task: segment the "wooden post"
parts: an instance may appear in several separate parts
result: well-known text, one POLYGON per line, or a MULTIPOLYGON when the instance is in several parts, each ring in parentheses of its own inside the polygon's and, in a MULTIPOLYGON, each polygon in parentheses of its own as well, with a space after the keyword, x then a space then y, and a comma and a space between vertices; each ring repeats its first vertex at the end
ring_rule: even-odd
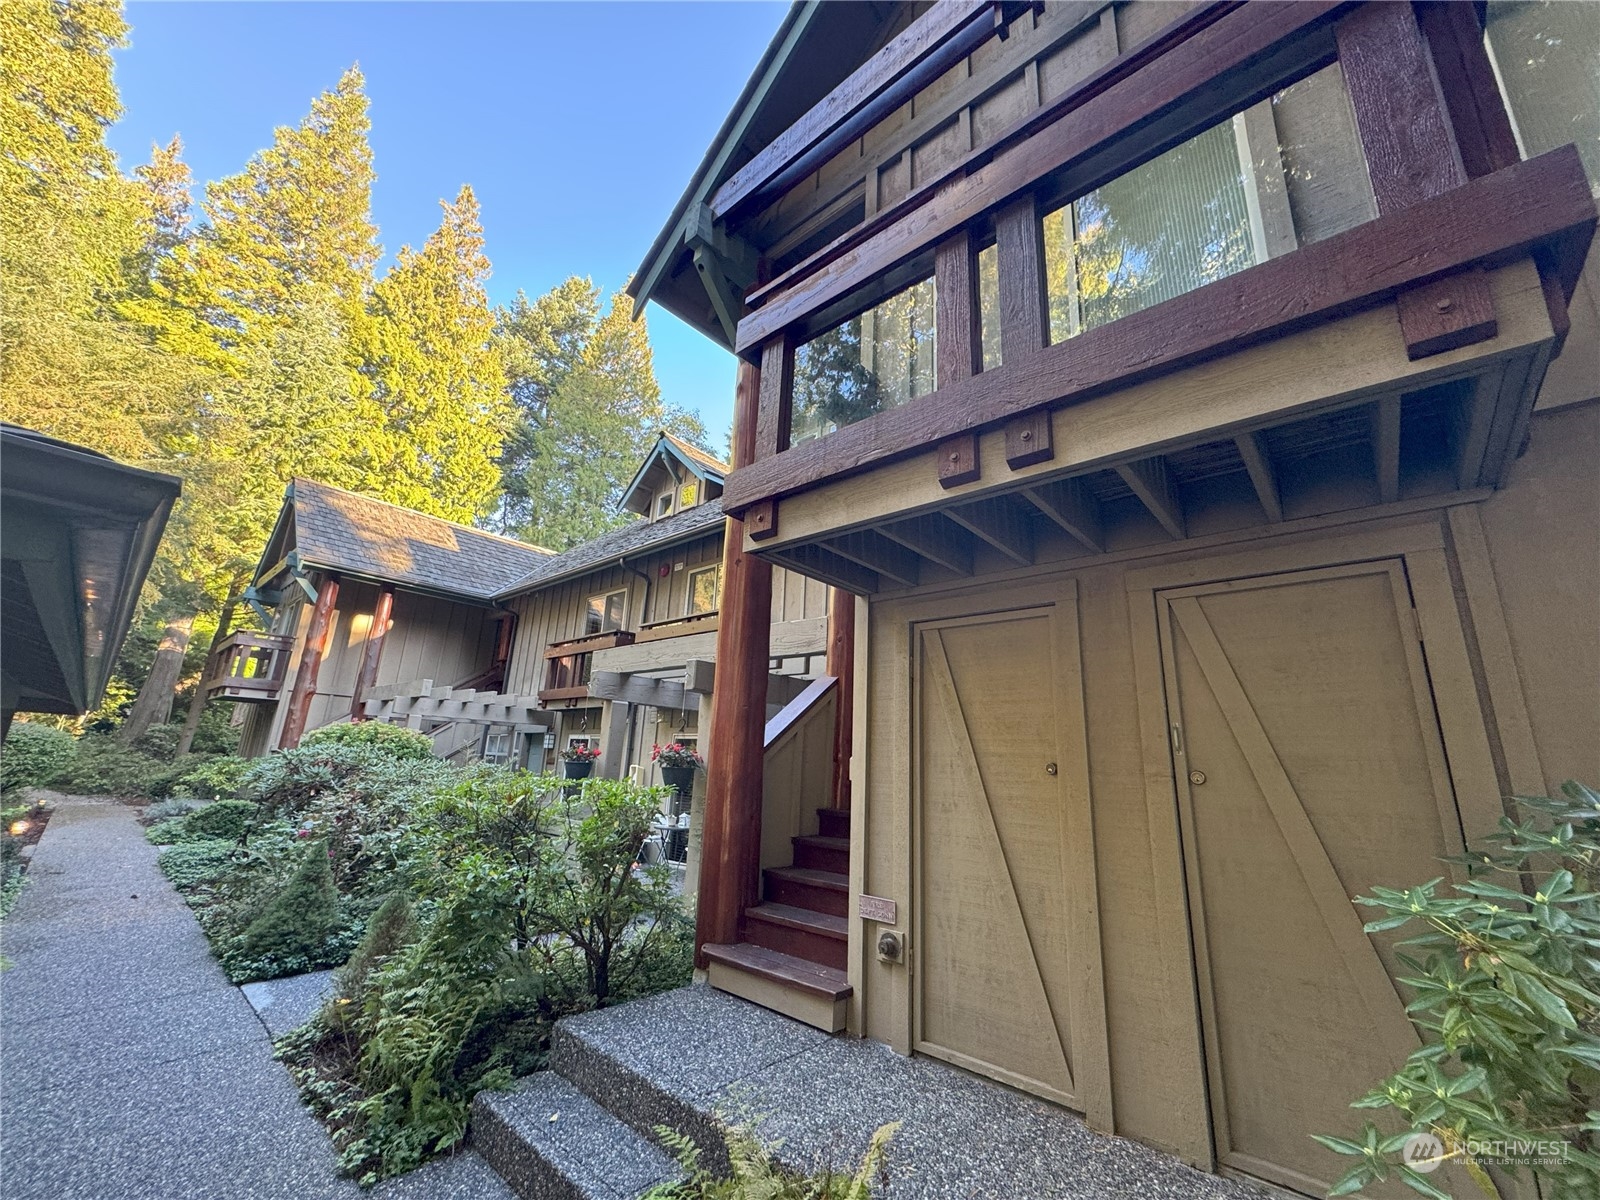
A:
MULTIPOLYGON (((764 758, 764 736, 770 645, 771 603, 771 566, 744 552, 744 522, 730 516, 725 525, 715 687, 711 698, 710 733, 699 891, 696 913, 696 964, 705 968, 704 945, 737 943, 743 911, 758 899, 764 758)), ((754 462, 761 369, 743 360, 739 366, 733 425, 733 466, 737 468, 754 462)))
POLYGON ((376 684, 386 635, 392 625, 391 616, 394 593, 393 587, 382 587, 378 594, 365 643, 362 662, 353 691, 351 710, 353 722, 361 722, 367 719, 364 709, 365 695, 376 684))
POLYGON ((829 805, 834 809, 849 810, 851 803, 850 759, 853 751, 854 643, 856 600, 853 594, 835 587, 829 597, 826 674, 837 680, 836 701, 836 722, 832 786, 829 805))
POLYGON ((327 575, 320 586, 300 665, 295 680, 284 725, 279 738, 278 749, 291 749, 297 746, 304 731, 311 703, 316 694, 317 677, 332 629, 339 584, 337 575, 327 575))

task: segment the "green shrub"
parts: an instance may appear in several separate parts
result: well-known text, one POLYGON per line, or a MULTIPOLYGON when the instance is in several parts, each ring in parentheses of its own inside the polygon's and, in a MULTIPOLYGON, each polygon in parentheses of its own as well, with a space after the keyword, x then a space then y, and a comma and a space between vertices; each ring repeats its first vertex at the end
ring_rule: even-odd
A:
POLYGON ((302 862, 285 887, 242 933, 238 948, 241 955, 258 960, 267 958, 316 960, 339 925, 339 900, 328 861, 326 847, 319 842, 306 847, 302 862))
POLYGON ((301 745, 310 748, 347 747, 364 747, 376 750, 392 758, 406 760, 426 760, 434 757, 432 739, 423 733, 376 721, 366 721, 358 723, 342 723, 325 726, 308 733, 302 740, 301 745))
POLYGON ((184 833, 189 836, 205 836, 230 839, 236 841, 243 837, 257 818, 260 809, 253 802, 237 800, 220 800, 200 807, 183 818, 184 833))
POLYGON ((0 751, 0 795, 9 796, 22 789, 47 785, 63 772, 76 756, 77 743, 70 734, 52 727, 30 722, 14 722, 0 751))
POLYGON ((78 740, 77 753, 55 780, 55 786, 66 792, 89 795, 109 795, 133 799, 150 796, 153 783, 168 769, 168 765, 124 744, 112 734, 88 734, 78 740))
POLYGON ((157 858, 158 867, 178 891, 190 890, 202 884, 210 883, 221 877, 231 869, 237 847, 234 842, 222 839, 206 838, 171 846, 157 858))
POLYGON ((397 953, 418 939, 418 925, 412 900, 405 892, 395 892, 389 896, 368 921, 366 932, 359 946, 338 974, 338 998, 355 1005, 364 1005, 368 997, 373 974, 397 953))
POLYGON ((201 718, 190 748, 193 753, 206 755, 231 756, 236 754, 241 734, 241 728, 232 724, 234 705, 223 703, 215 703, 207 706, 201 718))
POLYGON ((1487 1195, 1499 1196, 1485 1167, 1495 1164, 1513 1176, 1530 1169, 1545 1195, 1600 1196, 1600 957, 1600 792, 1568 782, 1560 799, 1518 797, 1527 819, 1503 818, 1488 847, 1459 860, 1472 877, 1439 893, 1440 879, 1406 890, 1379 888, 1357 902, 1388 914, 1366 925, 1368 933, 1420 924, 1422 932, 1402 943, 1420 951, 1402 958, 1414 974, 1400 981, 1416 994, 1407 1010, 1425 1042, 1400 1069, 1352 1107, 1393 1111, 1407 1128, 1391 1135, 1369 1121, 1356 1140, 1317 1135, 1319 1143, 1358 1160, 1329 1194, 1347 1195, 1392 1177, 1425 1196, 1450 1198, 1401 1157, 1412 1134, 1425 1131, 1438 1140, 1447 1161, 1459 1163, 1487 1195), (1504 1159, 1531 1156, 1518 1147, 1539 1147, 1528 1168, 1504 1159))
POLYGON ((764 1144, 750 1125, 717 1122, 730 1167, 728 1174, 708 1170, 702 1163, 702 1150, 693 1140, 667 1127, 656 1127, 657 1137, 674 1153, 685 1178, 653 1187, 642 1200, 871 1200, 872 1184, 887 1185, 888 1177, 885 1162, 889 1143, 900 1127, 899 1121, 877 1128, 860 1163, 853 1170, 839 1171, 823 1163, 806 1173, 789 1170, 775 1160, 774 1148, 764 1144))
POLYGON ((251 766, 251 760, 231 755, 207 756, 195 762, 174 780, 170 793, 173 797, 214 798, 233 798, 240 789, 244 776, 251 766))
POLYGON ((181 737, 182 725, 175 723, 151 725, 145 732, 131 742, 131 746, 134 750, 148 757, 170 763, 176 756, 178 743, 181 737))
POLYGON ((175 798, 158 801, 152 804, 145 810, 145 818, 155 822, 162 822, 183 817, 203 805, 206 801, 190 798, 175 798))

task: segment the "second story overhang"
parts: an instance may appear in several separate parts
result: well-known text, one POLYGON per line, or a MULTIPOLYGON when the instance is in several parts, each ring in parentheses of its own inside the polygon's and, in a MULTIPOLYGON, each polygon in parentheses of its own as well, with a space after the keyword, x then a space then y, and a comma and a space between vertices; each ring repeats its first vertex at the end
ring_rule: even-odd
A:
MULTIPOLYGON (((969 148, 934 163, 842 234, 745 294, 734 349, 760 372, 755 457, 728 476, 723 507, 745 521, 746 549, 862 594, 999 564, 1026 565, 1057 538, 1092 554, 1151 537, 1186 538, 1215 524, 1241 489, 1266 521, 1498 485, 1521 443, 1545 367, 1559 350, 1597 216, 1590 182, 1572 146, 1523 160, 1490 69, 1472 5, 1305 3, 1200 4, 1135 45, 1119 46, 1123 5, 1100 6, 1110 54, 1050 94, 1041 58, 1023 73, 1035 103, 980 143, 976 122, 997 78, 945 90, 972 103, 953 127, 969 148), (1105 295, 1197 229, 1189 257, 1126 304, 1105 295), (1343 474, 1336 499, 1323 478, 1336 459, 1343 474), (1338 192, 1343 211, 1314 211, 1338 192)), ((1080 27, 1051 33, 1051 55, 1096 32, 1074 9, 1080 27)), ((1037 31, 1049 15, 997 13, 1037 31)), ((883 151, 866 168, 884 199, 883 151)), ((725 234, 752 226, 733 206, 725 234)))

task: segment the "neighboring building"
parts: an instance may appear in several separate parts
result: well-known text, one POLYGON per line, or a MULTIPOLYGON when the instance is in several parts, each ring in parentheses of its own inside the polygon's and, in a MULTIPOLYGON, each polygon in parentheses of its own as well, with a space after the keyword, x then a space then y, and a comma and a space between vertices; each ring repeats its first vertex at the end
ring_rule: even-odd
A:
POLYGON ((1320 1196, 1346 1165, 1307 1136, 1350 1127, 1349 1105, 1415 1047, 1393 934, 1365 935, 1352 895, 1441 875, 1440 860, 1496 826, 1506 797, 1600 777, 1600 275, 1588 255, 1600 169, 1594 7, 1580 4, 977 4, 795 4, 631 286, 639 302, 657 302, 740 356, 712 734, 697 945, 712 984, 824 1026, 944 1059, 1084 1113, 1092 1124, 1168 1149, 1201 1166, 1320 1196), (855 655, 842 651, 841 736, 853 734, 852 780, 796 843, 796 870, 771 867, 774 767, 755 730, 771 649, 760 611, 773 567, 854 592, 855 655), (771 905, 819 913, 774 936, 771 905))
POLYGON ((8 424, 0 424, 0 657, 0 738, 17 711, 78 715, 98 707, 182 482, 176 477, 129 467, 91 450, 8 424))
MULTIPOLYGON (((210 698, 237 701, 243 705, 241 753, 251 757, 297 743, 306 731, 362 714, 370 697, 423 678, 442 688, 497 690, 503 680, 511 646, 512 617, 495 601, 500 592, 550 555, 548 551, 298 477, 287 487, 284 504, 246 596, 266 626, 266 632, 240 631, 227 638, 209 667, 205 685, 210 698)), ((431 727, 440 754, 468 758, 480 752, 481 728, 441 721, 431 727)), ((520 711, 510 721, 527 725, 536 718, 520 711)))

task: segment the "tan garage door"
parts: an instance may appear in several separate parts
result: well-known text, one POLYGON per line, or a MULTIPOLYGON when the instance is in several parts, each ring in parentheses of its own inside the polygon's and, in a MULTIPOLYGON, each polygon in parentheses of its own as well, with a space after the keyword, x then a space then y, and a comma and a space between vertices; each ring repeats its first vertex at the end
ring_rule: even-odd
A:
POLYGON ((917 626, 915 644, 915 757, 917 881, 917 1048, 1107 1119, 1105 1043, 1075 610, 1067 604, 969 617, 917 626))
POLYGON ((1309 1133, 1345 1133, 1361 1123, 1348 1104, 1398 1065, 1418 1043, 1393 978, 1405 972, 1389 935, 1367 936, 1350 898, 1376 885, 1411 885, 1448 873, 1439 856, 1461 852, 1462 836, 1403 563, 1388 560, 1158 592, 1164 672, 1178 786, 1217 1158, 1221 1165, 1318 1196, 1351 1164, 1312 1142, 1309 1133))

